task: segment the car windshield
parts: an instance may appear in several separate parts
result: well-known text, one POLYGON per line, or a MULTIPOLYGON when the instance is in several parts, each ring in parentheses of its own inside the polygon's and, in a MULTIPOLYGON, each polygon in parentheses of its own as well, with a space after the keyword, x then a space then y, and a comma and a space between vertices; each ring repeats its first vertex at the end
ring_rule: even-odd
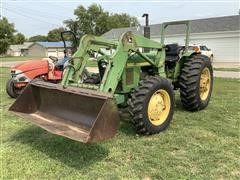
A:
POLYGON ((208 51, 208 48, 205 46, 200 46, 200 49, 206 51, 208 51))

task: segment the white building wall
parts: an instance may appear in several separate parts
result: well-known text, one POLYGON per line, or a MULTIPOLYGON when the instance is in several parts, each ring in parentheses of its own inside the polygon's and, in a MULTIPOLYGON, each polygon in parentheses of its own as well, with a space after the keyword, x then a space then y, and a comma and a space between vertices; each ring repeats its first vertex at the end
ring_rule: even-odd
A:
POLYGON ((63 58, 64 56, 64 48, 48 48, 47 55, 47 57, 52 56, 58 57, 59 58, 63 58))
MULTIPOLYGON (((205 45, 213 51, 214 57, 214 62, 240 62, 239 52, 240 46, 240 31, 236 31, 234 32, 220 32, 206 33, 192 34, 190 37, 190 44, 201 44, 205 45)), ((183 45, 185 40, 185 36, 183 35, 175 35, 171 36, 166 36, 165 44, 176 43, 183 45)), ((152 37, 152 39, 157 41, 160 42, 160 37, 152 37)))

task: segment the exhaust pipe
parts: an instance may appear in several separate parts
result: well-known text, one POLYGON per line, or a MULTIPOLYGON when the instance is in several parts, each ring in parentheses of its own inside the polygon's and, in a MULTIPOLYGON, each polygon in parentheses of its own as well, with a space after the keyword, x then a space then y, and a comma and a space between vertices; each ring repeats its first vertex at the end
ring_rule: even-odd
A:
MULTIPOLYGON (((145 21, 144 32, 144 37, 148 38, 149 40, 150 38, 150 33, 149 18, 149 14, 146 14, 146 13, 141 16, 144 17, 145 17, 145 21)), ((144 47, 143 52, 147 53, 151 51, 150 50, 149 48, 145 48, 144 47)))

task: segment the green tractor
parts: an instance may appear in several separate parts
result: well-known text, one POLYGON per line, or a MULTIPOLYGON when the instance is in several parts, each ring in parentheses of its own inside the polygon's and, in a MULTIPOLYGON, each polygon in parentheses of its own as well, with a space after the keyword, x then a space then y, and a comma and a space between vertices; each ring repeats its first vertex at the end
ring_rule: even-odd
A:
POLYGON ((54 84, 37 80, 30 83, 21 95, 10 108, 10 110, 52 133, 63 136, 86 143, 92 142, 96 142, 111 138, 116 134, 119 124, 119 108, 128 108, 137 133, 148 135, 158 133, 166 129, 173 118, 175 102, 174 97, 174 90, 180 89, 180 95, 183 106, 190 111, 197 111, 206 108, 209 102, 211 96, 213 81, 213 72, 210 59, 206 56, 188 51, 189 37, 189 30, 190 26, 188 21, 181 21, 179 22, 163 23, 161 31, 161 43, 149 39, 131 32, 124 33, 117 42, 90 35, 86 35, 81 38, 79 48, 72 57, 69 64, 65 69, 61 84, 54 84), (164 45, 164 34, 167 27, 174 24, 182 24, 186 25, 186 39, 185 46, 179 46, 175 44, 164 45), (94 58, 98 62, 97 74, 94 74, 95 80, 83 80, 82 75, 86 69, 86 65, 89 60, 94 58), (141 52, 146 48, 150 51, 146 53, 141 52))

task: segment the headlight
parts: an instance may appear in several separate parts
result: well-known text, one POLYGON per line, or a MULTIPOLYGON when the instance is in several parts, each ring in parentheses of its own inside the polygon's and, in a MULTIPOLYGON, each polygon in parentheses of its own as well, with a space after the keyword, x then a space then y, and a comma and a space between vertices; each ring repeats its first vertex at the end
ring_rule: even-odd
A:
POLYGON ((11 72, 10 72, 12 77, 15 77, 16 75, 16 70, 11 70, 11 72))
POLYGON ((16 70, 11 70, 11 74, 15 74, 16 72, 16 70))

